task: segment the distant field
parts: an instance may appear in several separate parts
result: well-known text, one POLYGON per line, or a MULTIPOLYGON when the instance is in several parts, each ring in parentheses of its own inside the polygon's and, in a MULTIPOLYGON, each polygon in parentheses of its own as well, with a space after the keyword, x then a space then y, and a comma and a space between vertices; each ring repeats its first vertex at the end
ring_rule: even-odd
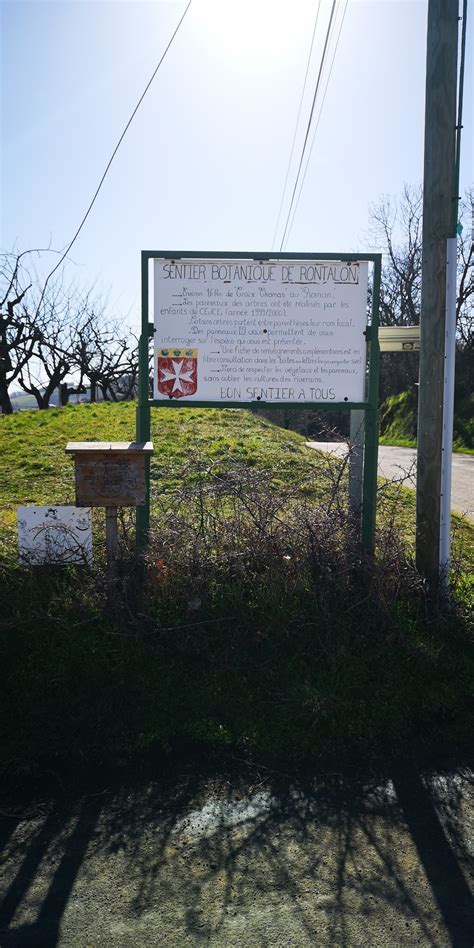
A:
POLYGON ((21 410, 32 409, 37 409, 37 403, 35 397, 26 393, 16 393, 11 396, 12 405, 15 411, 21 410))

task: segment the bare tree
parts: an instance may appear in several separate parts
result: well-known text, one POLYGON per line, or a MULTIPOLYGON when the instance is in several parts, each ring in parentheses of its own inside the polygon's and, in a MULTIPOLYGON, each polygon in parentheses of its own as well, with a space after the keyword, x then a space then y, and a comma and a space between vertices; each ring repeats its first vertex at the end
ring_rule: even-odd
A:
MULTIPOLYGON (((383 263, 380 308, 381 325, 398 326, 419 324, 421 307, 422 198, 422 189, 405 186, 399 201, 385 198, 377 205, 371 208, 371 240, 383 254, 383 263)), ((474 196, 472 190, 466 196, 460 207, 460 214, 465 226, 458 241, 458 291, 456 316, 457 320, 458 352, 467 346, 474 349, 474 286, 472 270, 473 262, 472 239, 466 226, 472 215, 474 196)), ((408 389, 413 389, 418 378, 418 356, 410 353, 384 354, 382 362, 382 399, 408 389)))
POLYGON ((104 400, 113 399, 115 385, 128 366, 128 342, 122 335, 123 329, 118 321, 111 322, 106 319, 103 307, 97 300, 94 305, 88 305, 85 310, 86 316, 76 328, 71 353, 72 362, 81 378, 89 381, 91 402, 96 402, 100 391, 104 400))
POLYGON ((393 202, 390 198, 384 198, 378 205, 371 208, 371 232, 377 246, 384 253, 380 301, 380 319, 382 325, 418 325, 420 316, 422 221, 422 188, 413 189, 405 185, 401 200, 393 202))
POLYGON ((113 379, 109 382, 107 387, 108 395, 113 401, 120 401, 131 400, 137 394, 138 380, 138 340, 134 333, 130 333, 132 339, 135 344, 131 347, 127 346, 122 353, 122 357, 115 369, 113 379))
POLYGON ((31 281, 24 265, 24 259, 30 251, 22 253, 3 253, 0 258, 0 403, 1 411, 6 414, 12 413, 13 409, 9 393, 9 387, 19 376, 31 357, 37 339, 38 331, 33 321, 25 322, 23 301, 31 286, 31 281))
POLYGON ((54 391, 60 391, 64 381, 73 369, 70 352, 75 330, 83 315, 83 304, 77 293, 71 288, 65 290, 61 282, 57 281, 49 285, 47 295, 40 296, 39 300, 29 307, 24 308, 23 317, 26 325, 31 324, 36 328, 36 340, 30 359, 26 362, 19 376, 19 382, 22 389, 35 397, 39 409, 47 409, 54 391))
POLYGON ((463 224, 463 229, 458 242, 458 274, 459 280, 457 300, 457 322, 458 336, 462 347, 467 347, 474 353, 474 189, 470 188, 461 204, 461 220, 463 224))
POLYGON ((65 287, 61 276, 43 285, 35 274, 31 278, 23 259, 38 250, 21 253, 4 253, 0 259, 0 403, 2 411, 10 413, 13 409, 8 388, 16 379, 22 389, 35 397, 39 409, 48 408, 54 391, 59 390, 61 406, 67 404, 71 394, 85 394, 90 387, 90 400, 95 402, 100 393, 103 399, 121 400, 132 397, 136 390, 138 367, 137 340, 132 334, 133 344, 130 348, 128 334, 119 320, 110 320, 107 316, 106 302, 92 291, 82 293, 74 286, 65 287))

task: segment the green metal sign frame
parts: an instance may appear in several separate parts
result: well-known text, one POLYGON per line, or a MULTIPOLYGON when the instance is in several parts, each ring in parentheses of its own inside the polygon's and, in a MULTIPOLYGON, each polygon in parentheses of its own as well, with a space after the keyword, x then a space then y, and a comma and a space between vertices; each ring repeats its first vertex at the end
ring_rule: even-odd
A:
MULTIPOLYGON (((218 408, 251 408, 260 407, 280 409, 296 406, 294 402, 281 402, 273 403, 257 400, 250 402, 223 402, 168 400, 157 400, 149 397, 149 345, 154 333, 154 324, 149 322, 149 261, 156 258, 171 260, 244 259, 260 261, 311 260, 350 262, 368 262, 373 264, 371 322, 366 328, 366 337, 368 345, 368 374, 367 397, 365 402, 334 402, 330 404, 317 402, 298 404, 298 409, 327 410, 363 410, 365 414, 365 433, 361 536, 363 548, 369 555, 373 554, 375 535, 379 421, 379 387, 380 353, 378 333, 382 254, 330 253, 274 253, 178 251, 152 251, 146 250, 141 252, 141 302, 142 318, 139 353, 138 403, 136 421, 136 441, 141 442, 149 441, 151 436, 151 408, 209 407, 218 408)), ((145 544, 150 518, 150 458, 145 460, 146 468, 147 498, 145 506, 137 508, 137 544, 140 549, 145 544)))

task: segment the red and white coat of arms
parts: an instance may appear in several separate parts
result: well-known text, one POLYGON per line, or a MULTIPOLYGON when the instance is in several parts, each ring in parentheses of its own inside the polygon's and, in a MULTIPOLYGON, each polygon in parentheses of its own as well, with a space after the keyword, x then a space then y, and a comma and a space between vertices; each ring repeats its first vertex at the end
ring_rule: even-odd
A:
POLYGON ((158 351, 157 365, 158 379, 158 392, 171 398, 179 398, 192 395, 197 391, 197 349, 183 349, 161 348, 158 351))

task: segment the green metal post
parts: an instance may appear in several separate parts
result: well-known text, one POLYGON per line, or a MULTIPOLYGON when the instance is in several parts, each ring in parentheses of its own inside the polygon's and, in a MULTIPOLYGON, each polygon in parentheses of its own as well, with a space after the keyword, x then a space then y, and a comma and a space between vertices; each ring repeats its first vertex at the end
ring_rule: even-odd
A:
MULTIPOLYGON (((148 296, 149 292, 148 267, 149 255, 142 251, 141 260, 141 294, 142 322, 139 346, 138 402, 136 416, 136 441, 141 442, 150 440, 151 426, 149 398, 149 370, 148 366, 149 334, 148 296)), ((136 535, 137 549, 143 549, 146 544, 150 518, 150 458, 146 456, 145 461, 146 491, 146 505, 137 508, 136 515, 136 535)))
POLYGON ((365 411, 365 443, 363 495, 362 530, 362 545, 365 552, 373 556, 375 540, 378 452, 379 424, 379 410, 378 406, 379 394, 380 353, 378 335, 381 271, 381 255, 374 257, 374 267, 372 305, 372 315, 370 331, 370 352, 368 394, 368 406, 365 411))

